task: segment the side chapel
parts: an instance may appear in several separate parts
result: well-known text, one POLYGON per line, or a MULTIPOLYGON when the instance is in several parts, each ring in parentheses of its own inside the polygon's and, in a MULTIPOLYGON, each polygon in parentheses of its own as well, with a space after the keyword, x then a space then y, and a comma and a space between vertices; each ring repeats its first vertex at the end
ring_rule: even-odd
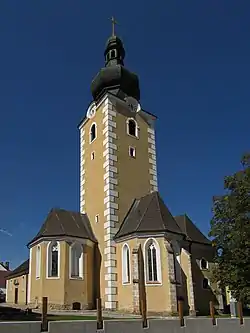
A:
POLYGON ((177 312, 177 300, 183 299, 186 312, 190 314, 204 314, 209 312, 209 300, 217 301, 218 307, 222 307, 221 297, 218 293, 217 286, 210 282, 211 271, 214 253, 211 243, 194 224, 187 215, 174 217, 163 201, 158 191, 157 162, 156 158, 155 127, 156 116, 146 111, 140 101, 140 88, 138 76, 127 69, 124 64, 125 52, 123 41, 113 33, 107 41, 104 54, 105 64, 91 82, 92 101, 88 107, 85 116, 79 124, 80 140, 80 212, 73 212, 62 209, 52 209, 38 233, 28 244, 30 256, 28 260, 14 270, 7 278, 7 302, 40 307, 43 295, 48 297, 49 309, 93 309, 96 305, 96 298, 101 296, 104 309, 136 313, 140 312, 138 282, 138 249, 141 248, 143 258, 145 275, 145 286, 148 313, 172 314, 177 312))

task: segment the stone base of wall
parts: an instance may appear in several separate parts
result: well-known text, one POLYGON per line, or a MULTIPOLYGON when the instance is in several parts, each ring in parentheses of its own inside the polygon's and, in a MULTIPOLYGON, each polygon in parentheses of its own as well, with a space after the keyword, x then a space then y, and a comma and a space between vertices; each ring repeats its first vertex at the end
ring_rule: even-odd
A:
MULTIPOLYGON (((53 311, 72 311, 73 309, 73 304, 64 304, 48 303, 48 311, 52 310, 53 311)), ((25 306, 32 309, 36 309, 41 310, 42 308, 42 304, 40 303, 29 303, 29 304, 25 306)), ((81 310, 90 310, 93 308, 92 305, 85 305, 81 304, 81 310)), ((73 310, 76 311, 78 310, 73 310)))

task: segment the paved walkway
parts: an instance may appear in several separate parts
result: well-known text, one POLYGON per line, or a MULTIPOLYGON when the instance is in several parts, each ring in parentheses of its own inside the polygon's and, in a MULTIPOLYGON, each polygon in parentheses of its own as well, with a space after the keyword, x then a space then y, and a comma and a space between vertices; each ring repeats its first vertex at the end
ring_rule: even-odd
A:
MULTIPOLYGON (((47 314, 56 315, 61 315, 59 316, 67 315, 72 316, 70 315, 83 316, 96 316, 96 310, 79 310, 81 311, 73 310, 59 310, 61 311, 55 310, 51 310, 47 312, 49 313, 47 314)), ((139 315, 131 314, 127 313, 123 313, 108 311, 103 311, 102 313, 103 317, 120 318, 141 318, 141 316, 139 315)), ((28 306, 26 305, 13 304, 0 303, 0 306, 7 307, 11 307, 20 309, 24 310, 28 308, 28 306)), ((32 309, 33 312, 37 313, 41 313, 41 310, 37 309, 32 309)))

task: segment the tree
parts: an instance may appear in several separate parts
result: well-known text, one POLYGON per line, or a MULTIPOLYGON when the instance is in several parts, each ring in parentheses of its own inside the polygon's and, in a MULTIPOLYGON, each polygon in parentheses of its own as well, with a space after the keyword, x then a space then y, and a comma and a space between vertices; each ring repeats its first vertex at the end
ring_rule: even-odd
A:
POLYGON ((215 262, 216 264, 213 273, 213 280, 218 282, 221 288, 228 287, 234 297, 239 301, 250 304, 250 153, 243 155, 242 162, 242 169, 234 174, 230 176, 225 177, 224 182, 225 193, 224 195, 213 198, 213 217, 211 221, 211 226, 210 235, 213 239, 213 244, 216 249, 215 262))

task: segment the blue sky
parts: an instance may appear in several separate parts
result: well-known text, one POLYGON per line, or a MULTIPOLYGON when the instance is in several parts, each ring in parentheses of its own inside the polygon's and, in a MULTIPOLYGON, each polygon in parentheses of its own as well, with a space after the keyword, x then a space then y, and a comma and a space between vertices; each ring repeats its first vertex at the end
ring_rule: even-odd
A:
POLYGON ((111 32, 110 16, 114 15, 119 22, 118 31, 124 42, 127 54, 124 64, 139 75, 143 108, 158 116, 157 129, 157 151, 160 191, 163 198, 173 214, 187 213, 204 232, 208 233, 211 214, 212 196, 223 192, 223 177, 236 171, 240 166, 239 161, 243 152, 249 150, 250 136, 249 126, 250 120, 250 48, 249 39, 250 23, 249 18, 250 2, 238 0, 146 1, 141 0, 121 2, 116 1, 62 0, 44 1, 22 0, 2 0, 0 6, 0 149, 1 153, 0 174, 0 207, 1 213, 0 228, 8 230, 12 237, 0 231, 0 260, 9 260, 13 268, 28 256, 26 244, 35 234, 51 208, 58 207, 75 210, 79 210, 79 146, 77 125, 91 100, 90 82, 104 62, 103 55, 105 42, 111 32))

